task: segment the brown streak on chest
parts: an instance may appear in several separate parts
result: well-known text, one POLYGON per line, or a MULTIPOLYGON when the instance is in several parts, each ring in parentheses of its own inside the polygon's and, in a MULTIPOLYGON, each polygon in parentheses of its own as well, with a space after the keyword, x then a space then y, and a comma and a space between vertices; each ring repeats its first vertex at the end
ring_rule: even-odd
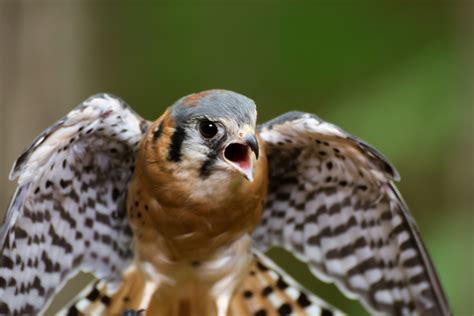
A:
MULTIPOLYGON (((149 280, 159 284, 148 310, 151 314, 163 312, 164 306, 166 311, 163 315, 174 315, 189 314, 188 306, 192 306, 193 310, 190 315, 215 315, 218 308, 216 298, 223 295, 231 295, 246 274, 251 260, 251 240, 249 236, 260 220, 267 193, 268 175, 265 149, 261 147, 261 154, 255 165, 253 182, 249 182, 239 174, 226 176, 225 181, 203 180, 199 178, 198 170, 188 172, 189 177, 183 177, 183 161, 178 163, 167 158, 175 124, 168 110, 160 119, 153 123, 140 146, 135 171, 129 186, 127 204, 130 223, 135 236, 135 247, 137 264, 149 280), (210 194, 195 194, 197 190, 209 189, 210 194), (216 187, 206 188, 199 187, 206 182, 216 187), (157 127, 161 129, 159 137, 153 137, 157 127)), ((260 145, 264 142, 259 138, 260 145)))
POLYGON ((143 245, 147 243, 155 244, 157 239, 161 239, 163 249, 155 250, 165 252, 174 260, 201 260, 207 257, 212 257, 213 252, 238 238, 245 233, 250 233, 258 223, 262 212, 267 189, 267 164, 264 148, 261 157, 256 163, 254 182, 249 182, 237 174, 236 180, 231 183, 221 183, 219 187, 226 186, 222 196, 210 199, 203 199, 199 200, 191 198, 190 190, 200 190, 200 187, 189 187, 189 180, 183 181, 175 177, 175 173, 179 167, 176 163, 166 160, 167 152, 174 127, 174 122, 167 110, 164 116, 155 122, 141 144, 136 167, 128 192, 128 208, 131 224, 137 238, 137 245, 143 245), (162 123, 161 137, 153 143, 153 130, 162 123))

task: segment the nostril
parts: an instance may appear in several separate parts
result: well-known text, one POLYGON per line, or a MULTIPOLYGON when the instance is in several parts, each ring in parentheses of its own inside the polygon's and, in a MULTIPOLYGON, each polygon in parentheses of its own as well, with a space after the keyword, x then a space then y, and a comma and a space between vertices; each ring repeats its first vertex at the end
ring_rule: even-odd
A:
POLYGON ((228 145, 225 150, 224 153, 225 158, 232 162, 236 163, 241 164, 247 163, 249 158, 248 151, 248 146, 243 144, 235 143, 231 143, 233 144, 228 145))

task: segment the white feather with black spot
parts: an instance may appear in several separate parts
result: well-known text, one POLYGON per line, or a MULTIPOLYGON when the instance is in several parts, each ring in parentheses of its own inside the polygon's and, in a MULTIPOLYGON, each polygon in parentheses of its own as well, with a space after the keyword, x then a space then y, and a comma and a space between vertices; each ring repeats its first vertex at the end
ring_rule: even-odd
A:
MULTIPOLYGON (((304 315, 313 316, 321 315, 340 316, 345 315, 343 312, 313 294, 284 271, 267 256, 255 249, 252 250, 256 260, 258 272, 254 275, 259 279, 259 283, 263 288, 260 294, 274 309, 280 315, 300 315, 291 311, 284 311, 292 308, 284 308, 284 305, 290 305, 289 303, 295 304, 304 311, 304 315), (276 292, 282 292, 283 296, 276 292), (267 280, 268 276, 272 281, 267 280)), ((259 315, 257 311, 253 311, 255 315, 259 315)), ((273 315, 270 311, 268 314, 273 315)))
POLYGON ((112 284, 120 280, 121 272, 132 259, 132 235, 127 222, 125 200, 127 185, 133 170, 136 150, 147 124, 122 101, 110 95, 101 94, 89 98, 66 116, 44 131, 17 160, 10 175, 10 179, 18 178, 18 187, 10 205, 3 226, 0 231, 1 252, 0 263, 0 314, 36 314, 45 309, 52 297, 66 281, 80 270, 92 272, 97 278, 108 280, 112 284))
POLYGON ((319 278, 327 282, 335 282, 347 297, 360 299, 368 309, 375 313, 448 315, 450 311, 435 271, 421 241, 414 222, 392 181, 400 179, 397 173, 384 157, 371 147, 335 126, 323 121, 314 115, 296 112, 291 112, 260 126, 260 134, 265 143, 269 164, 269 196, 262 220, 254 234, 255 243, 262 251, 272 246, 283 246, 309 265, 312 272, 319 278))

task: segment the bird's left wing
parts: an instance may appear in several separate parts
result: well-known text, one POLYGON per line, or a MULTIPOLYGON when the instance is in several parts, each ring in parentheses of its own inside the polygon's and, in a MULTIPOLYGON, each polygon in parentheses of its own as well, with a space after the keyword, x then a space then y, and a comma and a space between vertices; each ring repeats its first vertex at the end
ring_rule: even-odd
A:
POLYGON ((0 315, 37 314, 45 308, 52 297, 68 279, 80 270, 92 272, 96 277, 112 282, 120 279, 122 270, 129 264, 132 257, 132 235, 128 225, 125 204, 127 185, 133 169, 137 146, 148 123, 141 118, 121 100, 106 94, 99 94, 88 99, 37 137, 34 141, 17 160, 10 175, 10 179, 18 178, 18 187, 12 199, 0 232, 0 315))
POLYGON ((401 314, 446 315, 450 313, 446 299, 433 266, 420 238, 415 223, 392 181, 398 179, 397 171, 376 150, 337 127, 324 121, 313 115, 297 112, 290 112, 259 127, 261 137, 265 143, 269 164, 269 195, 261 223, 254 233, 255 244, 262 250, 272 246, 281 246, 294 253, 303 261, 307 262, 312 272, 322 280, 335 283, 348 297, 360 299, 368 309, 375 313, 401 314))

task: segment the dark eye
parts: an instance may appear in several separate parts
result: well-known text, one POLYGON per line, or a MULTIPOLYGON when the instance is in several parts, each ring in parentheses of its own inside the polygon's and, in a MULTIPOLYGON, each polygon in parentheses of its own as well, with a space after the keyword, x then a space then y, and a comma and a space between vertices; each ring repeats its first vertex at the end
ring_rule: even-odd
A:
POLYGON ((206 138, 211 138, 213 137, 217 134, 218 130, 216 124, 210 121, 207 120, 205 121, 200 122, 199 129, 202 136, 206 138))

